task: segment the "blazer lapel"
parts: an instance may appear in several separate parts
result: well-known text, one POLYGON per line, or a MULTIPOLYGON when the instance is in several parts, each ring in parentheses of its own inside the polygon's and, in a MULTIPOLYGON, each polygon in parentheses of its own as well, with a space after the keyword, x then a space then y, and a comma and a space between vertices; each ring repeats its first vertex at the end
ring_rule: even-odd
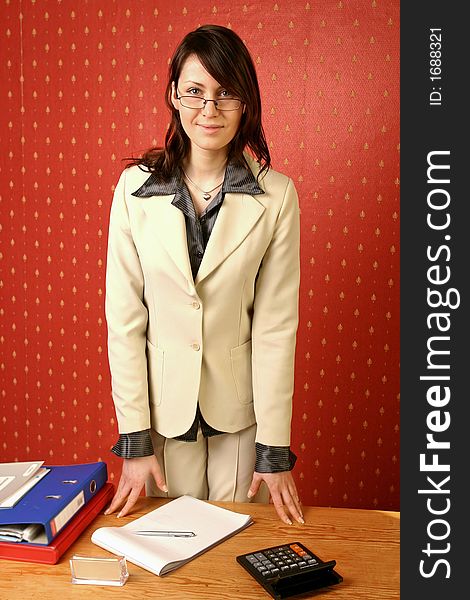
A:
POLYGON ((190 282, 194 285, 187 245, 185 220, 183 212, 178 208, 171 204, 175 194, 150 198, 145 198, 142 204, 143 210, 146 215, 152 222, 151 227, 170 256, 178 268, 186 278, 190 282))
POLYGON ((208 242, 207 247, 195 280, 196 285, 209 275, 215 269, 243 242, 263 213, 265 208, 255 197, 248 194, 232 193, 226 193, 216 221, 208 242))

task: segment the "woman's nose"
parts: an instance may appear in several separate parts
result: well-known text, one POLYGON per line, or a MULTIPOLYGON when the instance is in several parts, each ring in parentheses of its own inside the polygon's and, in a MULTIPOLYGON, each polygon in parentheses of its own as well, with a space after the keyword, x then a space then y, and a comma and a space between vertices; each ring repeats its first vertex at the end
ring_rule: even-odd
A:
POLYGON ((205 99, 205 105, 202 110, 203 115, 212 115, 217 114, 218 110, 216 105, 216 101, 212 100, 205 99))

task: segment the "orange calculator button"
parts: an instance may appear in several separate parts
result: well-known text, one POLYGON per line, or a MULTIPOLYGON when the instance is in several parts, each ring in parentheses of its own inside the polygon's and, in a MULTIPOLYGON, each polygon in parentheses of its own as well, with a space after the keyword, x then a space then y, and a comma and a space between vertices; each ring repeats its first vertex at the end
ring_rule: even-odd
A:
POLYGON ((302 551, 301 547, 296 544, 291 544, 290 547, 292 550, 298 554, 300 554, 302 551))

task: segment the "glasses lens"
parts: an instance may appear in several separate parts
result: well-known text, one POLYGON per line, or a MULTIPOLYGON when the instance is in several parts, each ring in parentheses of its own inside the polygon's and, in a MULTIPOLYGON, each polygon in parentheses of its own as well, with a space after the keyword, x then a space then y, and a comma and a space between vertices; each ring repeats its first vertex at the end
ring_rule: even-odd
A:
POLYGON ((219 110, 235 110, 239 109, 241 105, 241 101, 237 99, 228 98, 224 98, 217 101, 217 106, 219 110))
POLYGON ((204 104, 204 99, 199 97, 191 96, 181 96, 180 99, 181 104, 185 107, 190 108, 200 109, 203 108, 204 104))

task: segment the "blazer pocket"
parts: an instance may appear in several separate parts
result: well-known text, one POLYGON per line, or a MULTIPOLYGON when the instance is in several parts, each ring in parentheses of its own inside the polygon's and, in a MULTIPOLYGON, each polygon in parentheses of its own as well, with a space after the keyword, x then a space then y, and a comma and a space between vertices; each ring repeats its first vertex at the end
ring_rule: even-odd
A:
POLYGON ((163 395, 163 382, 164 360, 164 351, 157 347, 147 340, 147 364, 148 378, 149 400, 151 404, 158 406, 161 404, 163 395))
POLYGON ((231 349, 230 353, 231 357, 231 361, 232 371, 239 401, 243 404, 253 403, 252 377, 252 345, 251 340, 249 340, 241 345, 231 349))

